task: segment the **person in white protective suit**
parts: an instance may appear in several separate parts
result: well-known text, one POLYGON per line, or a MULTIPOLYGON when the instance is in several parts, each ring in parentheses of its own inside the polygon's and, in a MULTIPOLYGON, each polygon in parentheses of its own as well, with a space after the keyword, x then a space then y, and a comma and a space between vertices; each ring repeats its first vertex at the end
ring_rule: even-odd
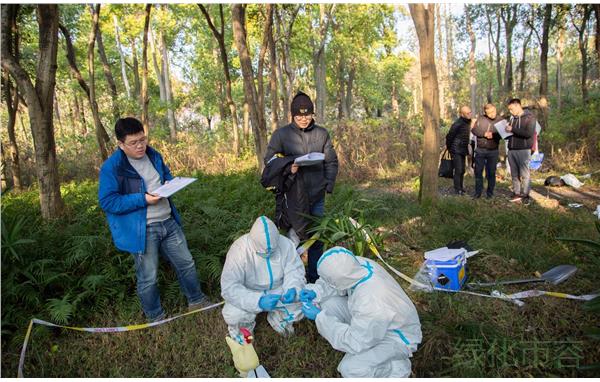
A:
POLYGON ((267 320, 276 332, 283 335, 293 334, 293 322, 302 319, 301 304, 297 299, 297 295, 305 285, 305 270, 293 243, 287 238, 279 233, 274 223, 265 216, 260 216, 254 223, 249 233, 238 238, 229 249, 221 276, 221 294, 225 301, 222 313, 231 337, 240 339, 240 328, 244 327, 253 332, 257 313, 268 311, 267 320))
POLYGON ((300 293, 300 299, 303 303, 303 311, 306 317, 315 321, 318 331, 335 349, 346 353, 337 369, 343 377, 409 377, 411 373, 411 365, 410 358, 422 339, 420 321, 414 305, 393 277, 374 261, 355 255, 350 251, 342 247, 333 247, 325 252, 316 266, 320 277, 315 284, 309 284, 300 293), (320 310, 314 303, 320 305, 320 310))

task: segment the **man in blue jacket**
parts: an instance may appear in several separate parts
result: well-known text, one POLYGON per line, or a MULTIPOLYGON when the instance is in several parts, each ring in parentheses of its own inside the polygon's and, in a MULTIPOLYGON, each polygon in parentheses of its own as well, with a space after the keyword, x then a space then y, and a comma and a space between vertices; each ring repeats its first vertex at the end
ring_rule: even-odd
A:
POLYGON ((119 149, 105 161, 100 170, 99 191, 99 201, 101 208, 105 211, 115 245, 120 250, 132 253, 134 260, 137 283, 137 291, 144 313, 149 321, 157 321, 166 317, 161 305, 157 281, 157 273, 160 255, 167 259, 175 269, 181 288, 187 299, 190 310, 209 305, 210 301, 202 291, 198 280, 195 263, 188 248, 177 211, 170 199, 156 196, 152 192, 173 178, 161 155, 147 144, 147 139, 140 121, 134 118, 123 118, 116 121, 115 128, 119 149))

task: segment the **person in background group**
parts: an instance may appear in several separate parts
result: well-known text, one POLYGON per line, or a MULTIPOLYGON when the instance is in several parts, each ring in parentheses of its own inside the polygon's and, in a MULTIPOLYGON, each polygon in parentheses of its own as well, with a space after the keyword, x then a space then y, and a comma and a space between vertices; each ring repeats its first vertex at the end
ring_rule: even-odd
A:
POLYGON ((496 180, 496 169, 499 153, 498 149, 500 137, 494 125, 502 119, 497 114, 496 107, 492 104, 486 104, 484 107, 484 115, 478 117, 474 127, 470 130, 476 136, 476 148, 474 151, 475 173, 475 189, 474 198, 480 198, 483 190, 483 170, 485 167, 487 183, 487 187, 486 194, 488 199, 493 197, 496 180))
POLYGON ((189 311, 213 304, 202 291, 198 280, 195 262, 188 248, 184 234, 181 228, 181 221, 176 209, 170 198, 163 198, 152 193, 156 189, 173 178, 160 153, 148 145, 142 123, 134 118, 122 118, 115 123, 115 132, 119 147, 103 164, 100 171, 98 196, 100 206, 105 212, 116 248, 133 254, 137 283, 137 292, 146 318, 150 321, 157 321, 166 317, 161 305, 158 287, 157 277, 160 255, 167 259, 175 269, 181 288, 187 299, 189 311))
POLYGON ((509 201, 518 203, 522 202, 527 205, 530 203, 529 193, 531 185, 529 163, 531 159, 531 152, 534 142, 534 137, 536 122, 535 116, 528 110, 523 110, 520 99, 514 98, 508 102, 508 108, 511 115, 506 131, 513 133, 508 139, 508 158, 512 180, 513 194, 509 201))
MULTIPOLYGON (((286 156, 304 155, 313 152, 325 153, 324 163, 301 167, 293 163, 291 171, 295 174, 297 172, 302 175, 303 183, 308 195, 311 216, 319 217, 324 215, 325 194, 333 192, 338 169, 338 158, 327 130, 316 124, 313 118, 314 106, 309 96, 301 91, 291 101, 291 111, 293 122, 276 130, 273 134, 269 142, 264 160, 265 166, 277 153, 286 156)), ((307 278, 308 282, 315 282, 318 277, 316 265, 323 252, 323 245, 322 241, 317 241, 308 249, 308 267, 307 278)))
POLYGON ((455 195, 464 195, 465 191, 463 187, 463 182, 465 170, 465 161, 468 151, 470 132, 472 122, 471 117, 471 109, 467 106, 462 106, 460 109, 460 117, 454 122, 446 136, 446 144, 447 150, 451 153, 454 170, 454 175, 453 179, 454 191, 455 195))

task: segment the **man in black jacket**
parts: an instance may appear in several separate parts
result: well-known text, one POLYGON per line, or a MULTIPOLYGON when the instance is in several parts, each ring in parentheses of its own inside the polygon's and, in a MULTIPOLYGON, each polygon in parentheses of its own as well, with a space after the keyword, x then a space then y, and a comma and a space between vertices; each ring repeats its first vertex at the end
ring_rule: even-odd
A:
POLYGON ((465 191, 463 187, 463 182, 465 170, 465 158, 468 153, 468 149, 471 125, 471 109, 467 106, 462 106, 460 110, 460 117, 454 122, 446 136, 446 147, 451 154, 454 170, 454 190, 456 195, 464 195, 465 191))
POLYGON ((508 158, 512 180, 513 192, 511 202, 522 202, 527 205, 530 201, 529 197, 530 185, 530 175, 529 164, 531 157, 531 149, 533 145, 536 120, 535 116, 527 110, 523 110, 519 99, 515 98, 509 101, 508 106, 511 116, 506 131, 514 134, 508 138, 508 158))
MULTIPOLYGON (((265 164, 276 154, 280 153, 286 156, 304 155, 313 152, 325 153, 324 162, 313 165, 300 167, 294 163, 290 171, 294 174, 298 171, 302 178, 308 196, 310 207, 310 215, 315 216, 323 216, 324 210, 325 193, 332 193, 338 170, 338 159, 327 130, 315 124, 313 118, 314 106, 310 98, 307 94, 300 92, 292 99, 291 108, 293 122, 276 130, 271 137, 264 160, 265 164)), ((316 265, 323 252, 323 242, 317 241, 310 248, 308 252, 308 267, 307 282, 314 283, 318 278, 316 265)))
POLYGON ((495 186, 495 179, 496 169, 499 153, 498 149, 500 137, 494 125, 502 119, 497 114, 496 107, 492 104, 486 104, 484 107, 484 115, 478 117, 475 125, 471 131, 476 138, 476 148, 474 152, 475 172, 475 191, 474 198, 480 198, 483 190, 483 170, 485 167, 487 182, 487 197, 492 198, 495 186))

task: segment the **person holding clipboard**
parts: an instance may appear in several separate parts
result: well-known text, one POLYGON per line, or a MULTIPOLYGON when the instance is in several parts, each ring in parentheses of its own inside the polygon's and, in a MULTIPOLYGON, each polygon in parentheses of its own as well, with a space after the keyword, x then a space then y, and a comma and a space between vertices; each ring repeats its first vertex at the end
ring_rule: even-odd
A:
POLYGON ((496 167, 499 155, 498 146, 499 146, 500 136, 494 125, 502 119, 497 114, 496 108, 493 104, 489 103, 484 106, 484 115, 479 116, 474 126, 471 131, 476 137, 476 148, 474 153, 475 171, 475 191, 474 198, 480 198, 483 190, 483 173, 484 167, 486 172, 487 186, 486 195, 488 199, 493 197, 496 180, 496 167))

